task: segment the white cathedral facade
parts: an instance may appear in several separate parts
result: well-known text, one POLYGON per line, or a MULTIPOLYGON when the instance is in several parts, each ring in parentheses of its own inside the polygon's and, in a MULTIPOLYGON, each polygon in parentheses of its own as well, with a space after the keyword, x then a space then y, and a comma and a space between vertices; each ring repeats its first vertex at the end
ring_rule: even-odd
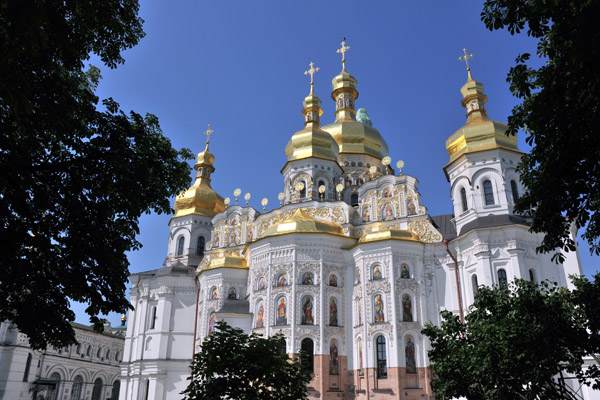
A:
POLYGON ((517 147, 516 137, 505 136, 507 125, 488 119, 483 85, 469 76, 461 89, 467 122, 446 140, 449 162, 444 168, 453 202, 454 215, 430 216, 418 190, 416 178, 389 167, 388 145, 362 110, 356 111, 357 80, 344 69, 333 78, 331 95, 336 105, 335 122, 321 127, 321 101, 312 91, 304 100, 304 128, 293 135, 286 148, 287 161, 282 170, 283 184, 282 206, 264 214, 250 207, 228 204, 211 187, 214 158, 208 147, 197 156, 195 183, 175 200, 175 216, 171 218, 166 259, 162 268, 132 275, 131 303, 135 309, 129 314, 122 370, 120 400, 179 399, 189 380, 191 359, 218 320, 262 335, 284 334, 289 355, 305 349, 310 356, 305 360, 312 373, 310 398, 335 399, 432 399, 427 340, 420 332, 426 322, 440 324, 439 311, 467 312, 479 285, 506 285, 517 278, 539 281, 548 279, 570 288, 569 274, 582 274, 578 253, 569 253, 563 265, 554 264, 546 254, 535 254, 543 236, 530 233, 528 219, 513 213, 514 202, 523 191, 516 168, 523 153, 517 147))

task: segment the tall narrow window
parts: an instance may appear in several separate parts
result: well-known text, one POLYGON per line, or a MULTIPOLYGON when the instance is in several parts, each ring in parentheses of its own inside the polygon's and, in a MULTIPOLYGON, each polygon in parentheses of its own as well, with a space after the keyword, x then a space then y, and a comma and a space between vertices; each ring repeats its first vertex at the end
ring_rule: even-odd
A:
POLYGON ((377 366, 376 364, 377 372, 377 378, 382 379, 387 378, 387 364, 386 347, 386 343, 384 335, 379 335, 376 340, 376 354, 377 366))
POLYGON ((113 383, 113 385, 111 393, 111 399, 118 400, 120 391, 120 382, 121 381, 117 380, 113 383))
POLYGON ((23 382, 27 382, 31 365, 32 360, 32 356, 31 353, 29 353, 27 359, 24 373, 23 378, 23 382))
POLYGON ((203 236, 199 236, 197 242, 197 244, 196 255, 202 257, 204 256, 205 243, 205 239, 203 236))
POLYGON ((326 188, 325 181, 321 180, 320 180, 318 182, 317 188, 321 187, 319 186, 325 186, 326 188))
POLYGON ((155 329, 156 314, 157 310, 156 311, 156 306, 153 306, 151 310, 150 329, 155 329))
POLYGON ((54 373, 50 375, 49 380, 54 381, 55 385, 48 396, 50 400, 57 400, 58 398, 59 389, 60 381, 60 375, 56 372, 54 372, 54 373))
POLYGON ((312 373, 314 369, 314 342, 308 338, 304 338, 301 343, 301 360, 303 368, 307 371, 312 373))
POLYGON ((477 276, 478 275, 474 274, 472 276, 472 284, 473 296, 477 295, 478 293, 478 281, 477 276))
POLYGON ((101 400, 102 395, 103 383, 102 379, 101 378, 97 378, 94 382, 94 383, 92 391, 92 395, 91 400, 101 400))
POLYGON ((177 246, 177 250, 176 255, 179 256, 183 255, 184 245, 184 238, 182 235, 178 240, 177 246))
POLYGON ((71 391, 70 400, 80 400, 81 396, 82 387, 83 383, 83 379, 81 375, 77 375, 74 379, 73 381, 73 385, 71 391))
POLYGON ((466 194, 466 190, 465 188, 461 188, 460 193, 461 198, 462 210, 463 212, 467 211, 468 207, 466 194))
POLYGON ((306 183, 303 182, 304 184, 303 188, 300 191, 300 198, 305 198, 306 196, 306 183))
POLYGON ((145 395, 144 399, 147 400, 149 399, 149 393, 150 383, 150 379, 146 380, 145 390, 144 397, 145 395))
POLYGON ((353 193, 351 196, 351 199, 350 204, 353 206, 357 206, 358 204, 358 195, 357 193, 353 193))
POLYGON ((490 180, 485 180, 483 183, 484 196, 485 200, 485 205, 495 205, 494 198, 492 184, 490 180))
POLYGON ((502 289, 507 290, 508 288, 507 275, 505 270, 503 269, 499 269, 497 273, 498 277, 499 287, 502 289))
POLYGON ((515 180, 511 180, 511 184, 510 182, 511 187, 513 203, 516 203, 519 197, 519 195, 516 181, 515 180))
POLYGON ((529 269, 529 280, 534 283, 536 282, 535 278, 535 274, 533 269, 529 269))

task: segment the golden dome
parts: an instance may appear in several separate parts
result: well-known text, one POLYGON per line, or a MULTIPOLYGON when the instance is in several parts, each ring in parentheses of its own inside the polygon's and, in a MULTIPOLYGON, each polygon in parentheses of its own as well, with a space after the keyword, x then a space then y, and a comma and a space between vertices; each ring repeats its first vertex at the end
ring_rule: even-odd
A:
POLYGON ((467 110, 467 120, 466 124, 456 131, 446 142, 446 146, 450 159, 450 163, 454 161, 463 154, 498 148, 503 148, 515 151, 519 151, 517 144, 517 139, 516 135, 507 136, 506 132, 508 128, 506 124, 494 121, 488 118, 487 113, 484 106, 487 101, 487 97, 483 92, 483 85, 473 79, 469 70, 468 76, 468 80, 461 90, 463 97, 461 103, 467 110))
POLYGON ((320 121, 319 119, 322 114, 321 103, 320 99, 314 94, 311 87, 311 92, 303 101, 304 108, 302 112, 305 117, 305 128, 295 133, 286 146, 285 150, 288 162, 301 159, 311 158, 313 157, 327 160, 336 161, 339 151, 338 146, 329 133, 320 128, 320 121))
POLYGON ((323 233, 341 236, 345 236, 342 227, 338 224, 331 222, 319 220, 305 213, 301 208, 297 208, 291 216, 285 220, 268 228, 265 232, 264 237, 275 236, 296 233, 323 233))
POLYGON ((387 229, 380 231, 373 231, 366 233, 359 239, 358 243, 364 243, 381 241, 386 240, 398 240, 403 241, 422 242, 417 235, 410 231, 394 229, 387 229))
POLYGON ((212 217, 216 214, 226 209, 223 197, 214 191, 210 184, 210 176, 214 169, 213 165, 215 158, 211 152, 210 154, 208 143, 207 144, 205 150, 198 154, 197 161, 194 167, 197 172, 195 181, 191 187, 178 195, 175 201, 175 217, 183 216, 193 214, 212 217))
POLYGON ((332 86, 333 90, 331 96, 336 103, 335 122, 323 127, 334 139, 338 146, 340 154, 346 153, 365 154, 381 159, 389 154, 388 146, 378 130, 366 124, 356 121, 355 101, 358 97, 357 82, 355 78, 344 69, 341 73, 334 77, 332 81, 332 86))
POLYGON ((222 268, 248 269, 248 266, 245 258, 240 256, 236 254, 229 254, 219 253, 217 254, 213 254, 208 263, 203 263, 199 272, 200 275, 203 271, 211 270, 222 268))

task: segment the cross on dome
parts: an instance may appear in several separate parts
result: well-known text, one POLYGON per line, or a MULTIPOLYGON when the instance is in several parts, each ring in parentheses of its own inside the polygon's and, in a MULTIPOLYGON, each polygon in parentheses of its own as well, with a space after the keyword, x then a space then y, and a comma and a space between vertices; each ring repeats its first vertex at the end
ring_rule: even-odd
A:
POLYGON ((339 49, 337 49, 337 54, 341 53, 342 55, 343 71, 345 71, 345 52, 347 52, 350 48, 350 46, 345 46, 345 38, 343 39, 341 43, 341 48, 339 49))
POLYGON ((310 69, 304 72, 305 75, 309 75, 310 73, 311 81, 311 93, 313 93, 314 80, 313 79, 315 73, 319 71, 320 67, 314 68, 314 62, 311 61, 309 64, 310 65, 310 69))
POLYGON ((214 130, 210 129, 211 124, 209 122, 207 125, 207 130, 203 132, 207 137, 206 143, 208 146, 209 142, 209 137, 213 132, 214 134, 214 130))
POLYGON ((474 56, 474 54, 468 54, 467 51, 466 47, 464 48, 463 49, 463 56, 461 56, 457 59, 460 61, 464 61, 466 64, 467 70, 470 77, 470 69, 469 62, 468 60, 473 58, 474 56))

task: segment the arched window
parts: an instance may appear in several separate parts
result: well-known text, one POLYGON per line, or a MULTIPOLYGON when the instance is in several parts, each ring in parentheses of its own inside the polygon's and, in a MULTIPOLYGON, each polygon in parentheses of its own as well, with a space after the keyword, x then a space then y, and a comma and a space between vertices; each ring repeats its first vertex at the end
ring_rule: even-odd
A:
POLYGON ((376 339, 376 358, 377 362, 376 366, 377 370, 377 378, 382 379, 387 378, 387 366, 386 345, 386 341, 384 335, 379 335, 376 339))
POLYGON ((285 339, 281 338, 278 344, 278 349, 280 354, 284 355, 287 354, 287 350, 286 343, 285 339))
POLYGON ((49 380, 55 382, 55 385, 51 390, 49 394, 48 399, 53 400, 57 400, 58 398, 59 389, 60 381, 60 375, 56 372, 55 372, 50 375, 49 380))
POLYGON ((97 378, 94 382, 91 400, 101 400, 102 395, 103 383, 102 379, 101 378, 97 378))
POLYGON ((118 380, 114 382, 113 385, 111 393, 111 399, 116 400, 118 400, 120 391, 120 381, 118 380))
POLYGON ((73 385, 71 390, 71 394, 69 400, 80 400, 81 396, 82 387, 83 383, 83 379, 81 375, 77 375, 74 379, 73 381, 73 385))
POLYGON ((511 186, 512 195, 513 203, 516 203, 519 197, 518 191, 517 184, 515 180, 511 180, 510 184, 511 186))
POLYGON ((303 180, 302 183, 304 183, 304 185, 302 189, 300 191, 300 198, 305 198, 306 196, 306 184, 303 180))
POLYGON ((472 280, 472 284, 473 296, 477 295, 478 293, 478 282, 477 275, 475 274, 473 274, 471 280, 472 280))
POLYGON ((466 192, 466 190, 465 188, 461 188, 460 192, 462 208, 462 212, 463 212, 467 211, 468 207, 466 192))
POLYGON ((32 360, 32 355, 33 354, 29 353, 27 359, 25 367, 25 369, 23 377, 23 382, 28 382, 28 378, 32 360))
POLYGON ((357 206, 358 204, 358 195, 357 193, 353 193, 351 196, 350 204, 353 206, 357 206))
POLYGON ((155 329, 156 316, 157 310, 156 306, 153 306, 151 310, 150 323, 150 329, 155 329))
POLYGON ((535 277, 534 269, 532 268, 533 269, 529 269, 529 280, 534 283, 536 282, 535 277))
POLYGON ((490 180, 485 180, 483 183, 484 197, 485 201, 485 205, 495 205, 492 184, 490 180))
POLYGON ((196 255, 202 257, 204 256, 205 243, 205 239, 203 236, 199 236, 197 242, 196 255))
POLYGON ((314 343, 312 339, 306 338, 301 341, 301 360, 302 366, 304 370, 312 373, 314 369, 314 343))
POLYGON ((86 350, 86 354, 87 356, 91 356, 91 347, 93 346, 89 345, 88 346, 86 350))
POLYGON ((324 186, 326 189, 327 187, 324 180, 319 180, 317 186, 318 189, 319 187, 324 186))
POLYGON ((499 269, 497 273, 499 285, 500 288, 506 290, 508 289, 507 275, 505 270, 503 269, 499 269))
POLYGON ((97 357, 100 358, 101 356, 101 350, 102 350, 100 346, 97 351, 97 357))
POLYGON ((117 361, 119 361, 119 356, 120 354, 118 350, 115 355, 115 361, 119 362, 117 361))
POLYGON ((185 240, 183 236, 180 236, 178 240, 177 246, 177 250, 176 254, 177 256, 181 256, 183 255, 184 245, 184 240, 185 240))
POLYGON ((79 354, 81 353, 81 344, 78 344, 76 348, 76 353, 79 354))

